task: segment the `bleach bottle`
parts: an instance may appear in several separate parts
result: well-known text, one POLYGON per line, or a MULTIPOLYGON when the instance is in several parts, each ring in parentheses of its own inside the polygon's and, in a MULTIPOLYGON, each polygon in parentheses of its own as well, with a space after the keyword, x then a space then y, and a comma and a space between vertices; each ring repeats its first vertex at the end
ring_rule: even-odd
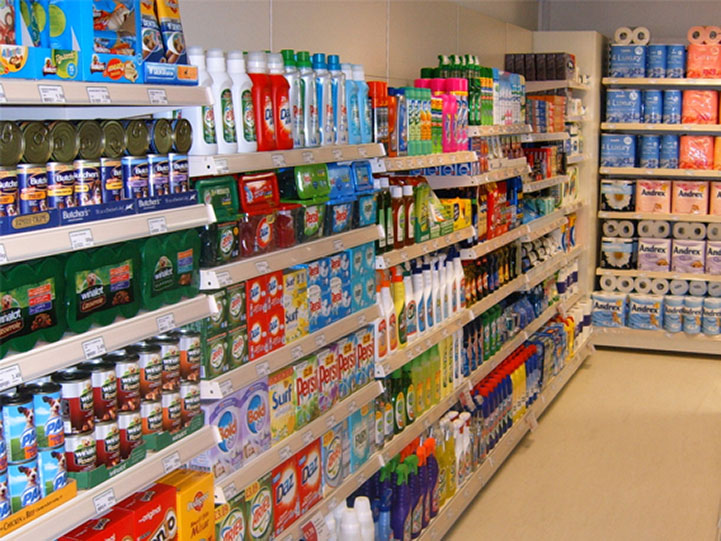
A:
POLYGON ((213 97, 216 134, 219 154, 230 154, 238 152, 234 106, 231 88, 232 82, 226 71, 226 64, 223 51, 219 49, 212 49, 207 52, 206 58, 208 71, 213 81, 211 88, 213 97))
POLYGON ((372 143, 372 131, 371 108, 369 100, 369 89, 365 79, 363 66, 353 64, 353 78, 355 82, 358 99, 360 122, 361 143, 372 143))
POLYGON ((293 50, 286 49, 281 51, 284 60, 285 68, 285 77, 289 85, 289 100, 291 116, 291 126, 293 142, 294 147, 299 148, 305 146, 304 123, 304 112, 305 108, 304 83, 296 66, 295 55, 293 50))
POLYGON ((325 54, 321 53, 317 53, 312 56, 312 65, 316 78, 316 86, 318 109, 320 132, 320 145, 325 146, 335 144, 335 140, 336 136, 335 131, 331 76, 327 68, 325 54))
POLYGON ((353 76, 353 65, 348 63, 344 63, 340 65, 346 79, 345 98, 348 121, 348 136, 349 144, 361 144, 361 130, 360 107, 358 100, 358 93, 356 83, 353 76))
POLYGON ((408 484, 408 468, 405 464, 401 464, 396 467, 394 474, 393 493, 391 511, 391 525, 393 540, 408 541, 411 539, 411 515, 410 492, 408 484))
POLYGON ((335 132, 336 136, 335 143, 339 145, 344 145, 349 143, 348 123, 348 110, 346 104, 346 77, 341 68, 338 55, 328 55, 327 67, 331 77, 332 101, 334 117, 335 132))
MULTIPOLYGON (((218 153, 218 149, 215 126, 213 98, 210 105, 190 107, 181 109, 181 116, 190 122, 192 126, 193 141, 189 154, 194 155, 214 155, 218 153)), ((213 80, 207 71, 204 52, 201 47, 188 47, 188 53, 189 63, 198 69, 199 86, 213 87, 213 80)))
POLYGON ((316 88, 316 77, 311 64, 309 51, 301 51, 297 53, 296 62, 304 89, 304 123, 305 147, 316 147, 320 144, 318 98, 316 88))
POLYGON ((256 51, 247 54, 247 72, 253 83, 252 92, 258 151, 276 150, 275 133, 275 127, 273 111, 272 89, 271 82, 266 72, 266 62, 265 53, 256 51))
POLYGON ((271 89, 271 94, 273 106, 273 118, 275 126, 275 134, 276 148, 280 150, 293 149, 292 124, 289 96, 290 86, 284 75, 284 62, 281 54, 275 53, 267 55, 268 60, 267 64, 271 89))
POLYGON ((236 128, 238 132, 238 151, 242 153, 247 152, 253 152, 257 150, 254 113, 252 98, 252 82, 245 69, 245 60, 241 51, 233 51, 228 53, 227 61, 228 73, 232 82, 231 92, 233 99, 236 128))

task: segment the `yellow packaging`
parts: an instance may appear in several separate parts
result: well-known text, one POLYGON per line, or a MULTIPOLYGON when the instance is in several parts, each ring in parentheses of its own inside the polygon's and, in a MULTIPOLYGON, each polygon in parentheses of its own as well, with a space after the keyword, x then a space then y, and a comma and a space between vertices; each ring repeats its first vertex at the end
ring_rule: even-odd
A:
POLYGON ((296 414, 295 375, 293 367, 290 366, 277 371, 270 375, 268 380, 270 404, 271 442, 271 447, 293 433, 295 429, 296 414))
POLYGON ((308 334, 309 330, 309 320, 307 286, 307 270, 305 268, 296 270, 289 270, 284 273, 283 303, 285 310, 285 343, 288 344, 308 334))
POLYGON ((212 541, 214 537, 215 518, 214 505, 214 483, 212 474, 190 470, 178 470, 158 480, 159 482, 176 487, 177 492, 176 499, 176 506, 178 526, 178 539, 185 541, 212 541))
POLYGON ((443 198, 441 201, 448 216, 450 216, 453 221, 453 229, 458 230, 471 225, 472 203, 470 199, 464 198, 443 198))

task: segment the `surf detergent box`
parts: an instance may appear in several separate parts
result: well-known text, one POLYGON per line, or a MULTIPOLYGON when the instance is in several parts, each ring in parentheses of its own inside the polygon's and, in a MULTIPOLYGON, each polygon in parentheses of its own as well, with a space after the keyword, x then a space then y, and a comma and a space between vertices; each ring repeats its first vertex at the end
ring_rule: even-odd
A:
POLYGON ((272 474, 269 472, 258 480, 252 483, 245 488, 245 513, 247 520, 247 541, 270 541, 273 535, 274 525, 273 497, 272 484, 272 474))
POLYGON ((284 335, 284 342, 288 344, 308 334, 309 327, 307 269, 295 269, 286 271, 283 276, 284 335))
POLYGON ((300 481, 300 513, 304 514, 314 505, 321 500, 323 495, 322 474, 321 443, 319 438, 317 439, 296 454, 297 464, 297 469, 300 481))
POLYGON ((287 527, 297 520, 300 515, 300 502, 299 479, 296 456, 294 455, 272 470, 272 480, 274 531, 275 537, 279 536, 287 527))
POLYGON ((271 435, 270 422, 270 409, 268 401, 268 378, 261 379, 238 391, 237 395, 240 403, 240 417, 241 437, 243 452, 243 462, 248 461, 270 448, 271 435))
POLYGON ((269 376, 268 381, 270 408, 271 438, 271 447, 293 433, 295 429, 296 419, 296 410, 297 400, 295 394, 295 375, 293 366, 289 366, 275 372, 269 376))

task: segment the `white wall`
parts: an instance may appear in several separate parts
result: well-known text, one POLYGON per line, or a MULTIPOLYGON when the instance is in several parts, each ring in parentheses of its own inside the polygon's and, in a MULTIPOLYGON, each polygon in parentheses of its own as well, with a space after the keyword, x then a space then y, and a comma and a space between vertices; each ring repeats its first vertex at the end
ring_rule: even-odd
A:
POLYGON ((460 0, 456 2, 463 6, 480 12, 488 16, 531 30, 536 30, 538 26, 538 22, 539 0, 460 0))

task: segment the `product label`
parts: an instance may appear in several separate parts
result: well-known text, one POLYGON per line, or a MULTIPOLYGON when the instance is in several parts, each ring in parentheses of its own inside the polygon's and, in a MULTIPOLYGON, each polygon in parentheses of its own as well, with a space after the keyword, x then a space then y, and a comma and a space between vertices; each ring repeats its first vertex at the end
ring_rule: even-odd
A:
POLYGON ((246 142, 256 142, 256 132, 254 114, 252 99, 252 95, 250 90, 244 90, 241 96, 242 122, 243 137, 246 142))
POLYGON ((54 326, 57 322, 55 299, 55 286, 53 278, 44 281, 19 287, 11 290, 0 290, 0 344, 10 339, 25 335, 38 330, 54 326))
POLYGON ((415 390, 413 384, 410 384, 407 389, 406 400, 406 411, 407 419, 409 423, 415 421, 415 411, 416 397, 415 390))
POLYGON ((158 260, 155 267, 151 284, 151 296, 156 296, 165 291, 174 288, 176 281, 172 261, 167 257, 163 255, 158 260))
POLYGON ((217 143, 215 127, 214 112, 212 105, 205 105, 201 107, 203 126, 203 139, 206 144, 215 144, 217 143))
POLYGON ((405 231, 406 227, 405 223, 406 217, 405 211, 405 207, 401 204, 398 209, 397 214, 395 228, 395 239, 397 243, 403 243, 405 240, 405 231))
POLYGON ((398 347, 398 337, 397 318, 395 312, 394 312, 389 315, 388 322, 389 342, 390 352, 395 351, 398 347))
POLYGON ((83 319, 95 312, 116 306, 133 302, 133 260, 126 260, 117 265, 110 265, 88 270, 79 271, 75 275, 75 287, 77 307, 76 319, 83 319))
POLYGON ((234 112, 231 89, 226 88, 221 91, 220 100, 222 110, 223 132, 223 138, 226 143, 237 143, 237 138, 234 112))
POLYGON ((278 113, 279 121, 279 125, 278 130, 282 133, 284 137, 291 138, 291 114, 289 102, 287 95, 282 95, 280 99, 279 109, 278 113))
POLYGON ((406 406, 405 401, 405 397, 403 392, 399 392, 396 397, 395 406, 395 426, 400 430, 405 429, 406 420, 406 416, 405 412, 406 406))
POLYGON ((191 248, 177 253, 177 284, 181 286, 191 285, 193 269, 193 249, 191 248))
POLYGON ((266 93, 263 97, 263 120, 264 124, 263 128, 268 139, 273 139, 275 136, 275 128, 273 116, 273 110, 271 97, 269 93, 266 93))

